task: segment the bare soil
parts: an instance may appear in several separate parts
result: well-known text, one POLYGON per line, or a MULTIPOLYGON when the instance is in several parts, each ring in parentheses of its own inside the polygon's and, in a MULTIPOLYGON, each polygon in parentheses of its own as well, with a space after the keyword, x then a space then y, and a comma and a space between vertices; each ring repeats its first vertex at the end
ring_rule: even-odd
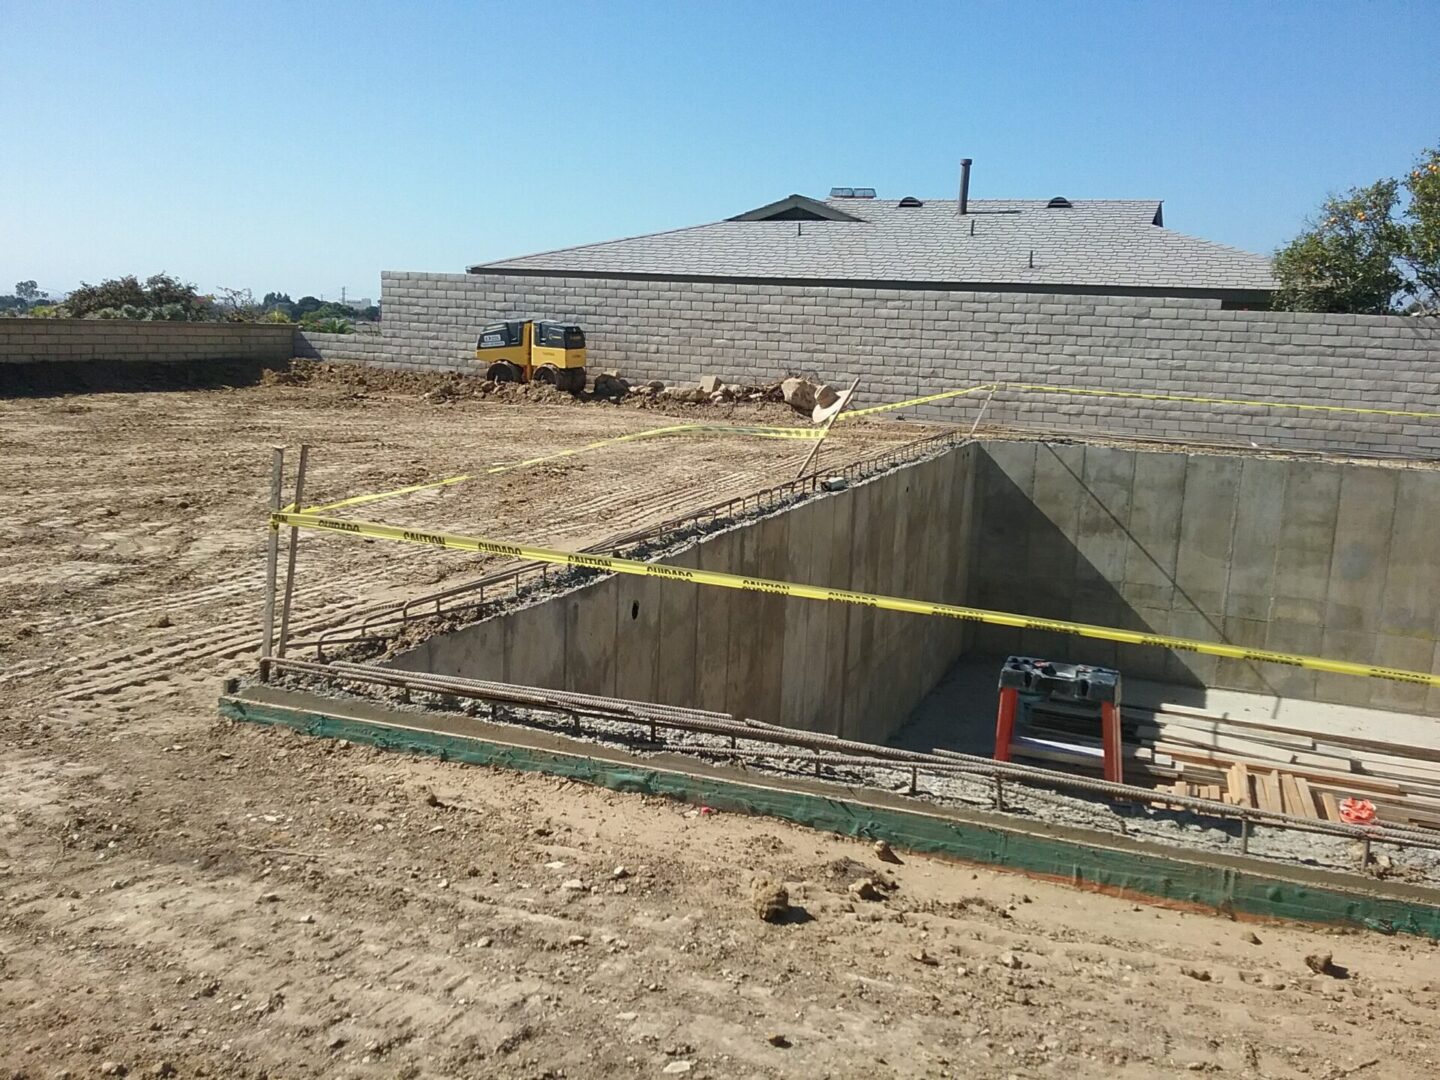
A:
MULTIPOLYGON (((901 864, 882 862, 867 845, 763 819, 740 818, 540 777, 422 760, 216 721, 218 678, 250 664, 260 611, 269 445, 315 444, 306 503, 435 479, 672 422, 656 412, 602 404, 421 397, 434 387, 343 377, 212 390, 0 400, 0 939, 0 1075, 283 1077, 1151 1077, 1200 1073, 1273 1077, 1425 1077, 1440 1071, 1433 1016, 1440 1001, 1440 951, 1425 941, 1231 923, 900 853, 901 864), (784 884, 794 911, 778 924, 758 919, 750 885, 757 877, 784 884), (864 901, 850 889, 866 875, 895 885, 864 901), (1321 973, 1305 959, 1332 954, 1321 973)), ((732 438, 642 441, 364 507, 366 516, 516 539, 575 545, 792 476, 809 444, 732 438)), ((377 600, 476 575, 494 562, 450 553, 308 536, 301 546, 298 624, 318 628, 377 600)), ((913 425, 861 424, 836 433, 824 454, 832 465, 918 435, 913 425)), ((681 409, 677 416, 792 423, 781 405, 681 409)))

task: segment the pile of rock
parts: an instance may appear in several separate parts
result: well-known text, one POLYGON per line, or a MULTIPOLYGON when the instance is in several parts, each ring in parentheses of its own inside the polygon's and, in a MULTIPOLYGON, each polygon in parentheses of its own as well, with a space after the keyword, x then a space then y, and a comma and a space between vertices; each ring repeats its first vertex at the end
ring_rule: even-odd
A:
POLYGON ((719 376, 704 376, 698 384, 678 385, 667 385, 658 379, 630 389, 631 396, 641 396, 660 401, 692 404, 776 401, 784 400, 780 382, 764 386, 725 383, 719 376))

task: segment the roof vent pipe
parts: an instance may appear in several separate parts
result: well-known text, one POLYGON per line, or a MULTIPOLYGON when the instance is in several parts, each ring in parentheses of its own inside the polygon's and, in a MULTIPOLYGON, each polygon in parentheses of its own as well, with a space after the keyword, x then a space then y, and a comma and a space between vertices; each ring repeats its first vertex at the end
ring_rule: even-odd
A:
POLYGON ((959 214, 963 215, 968 212, 968 196, 972 159, 966 158, 961 160, 961 178, 958 209, 959 214))

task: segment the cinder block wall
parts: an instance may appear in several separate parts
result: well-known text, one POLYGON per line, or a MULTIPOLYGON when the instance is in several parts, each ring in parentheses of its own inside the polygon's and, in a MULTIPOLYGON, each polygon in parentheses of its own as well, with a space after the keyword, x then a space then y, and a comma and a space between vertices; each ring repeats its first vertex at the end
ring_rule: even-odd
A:
POLYGON ((380 334, 367 333, 338 334, 309 331, 296 328, 294 332, 294 356, 337 363, 366 363, 390 366, 387 362, 389 347, 380 334))
MULTIPOLYGON (((617 368, 631 378, 687 381, 712 373, 734 381, 766 382, 790 372, 810 372, 837 383, 860 375, 865 402, 893 401, 977 383, 1004 381, 1170 394, 1272 399, 1385 409, 1440 411, 1440 326, 1435 320, 1221 310, 1219 301, 1047 294, 988 293, 522 276, 386 272, 383 277, 385 351, 388 364, 414 368, 464 368, 471 363, 477 330, 486 320, 530 316, 576 321, 586 326, 593 366, 617 368)), ((1300 449, 1355 449, 1383 453, 1440 455, 1440 421, 1164 402, 1009 394, 992 400, 985 420, 1063 426, 1190 441, 1246 442, 1300 449)), ((977 398, 924 407, 918 414, 966 422, 977 414, 977 398)))
POLYGON ((25 364, 56 362, 102 362, 285 361, 293 355, 293 328, 287 325, 235 323, 192 323, 153 321, 22 318, 0 320, 0 363, 25 364))

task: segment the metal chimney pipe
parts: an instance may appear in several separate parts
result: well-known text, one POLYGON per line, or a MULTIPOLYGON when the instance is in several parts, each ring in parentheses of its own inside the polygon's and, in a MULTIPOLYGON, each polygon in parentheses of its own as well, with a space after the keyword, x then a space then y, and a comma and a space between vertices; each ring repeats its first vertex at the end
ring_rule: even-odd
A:
POLYGON ((968 196, 972 159, 966 158, 961 160, 961 178, 958 213, 964 216, 968 211, 968 196))

